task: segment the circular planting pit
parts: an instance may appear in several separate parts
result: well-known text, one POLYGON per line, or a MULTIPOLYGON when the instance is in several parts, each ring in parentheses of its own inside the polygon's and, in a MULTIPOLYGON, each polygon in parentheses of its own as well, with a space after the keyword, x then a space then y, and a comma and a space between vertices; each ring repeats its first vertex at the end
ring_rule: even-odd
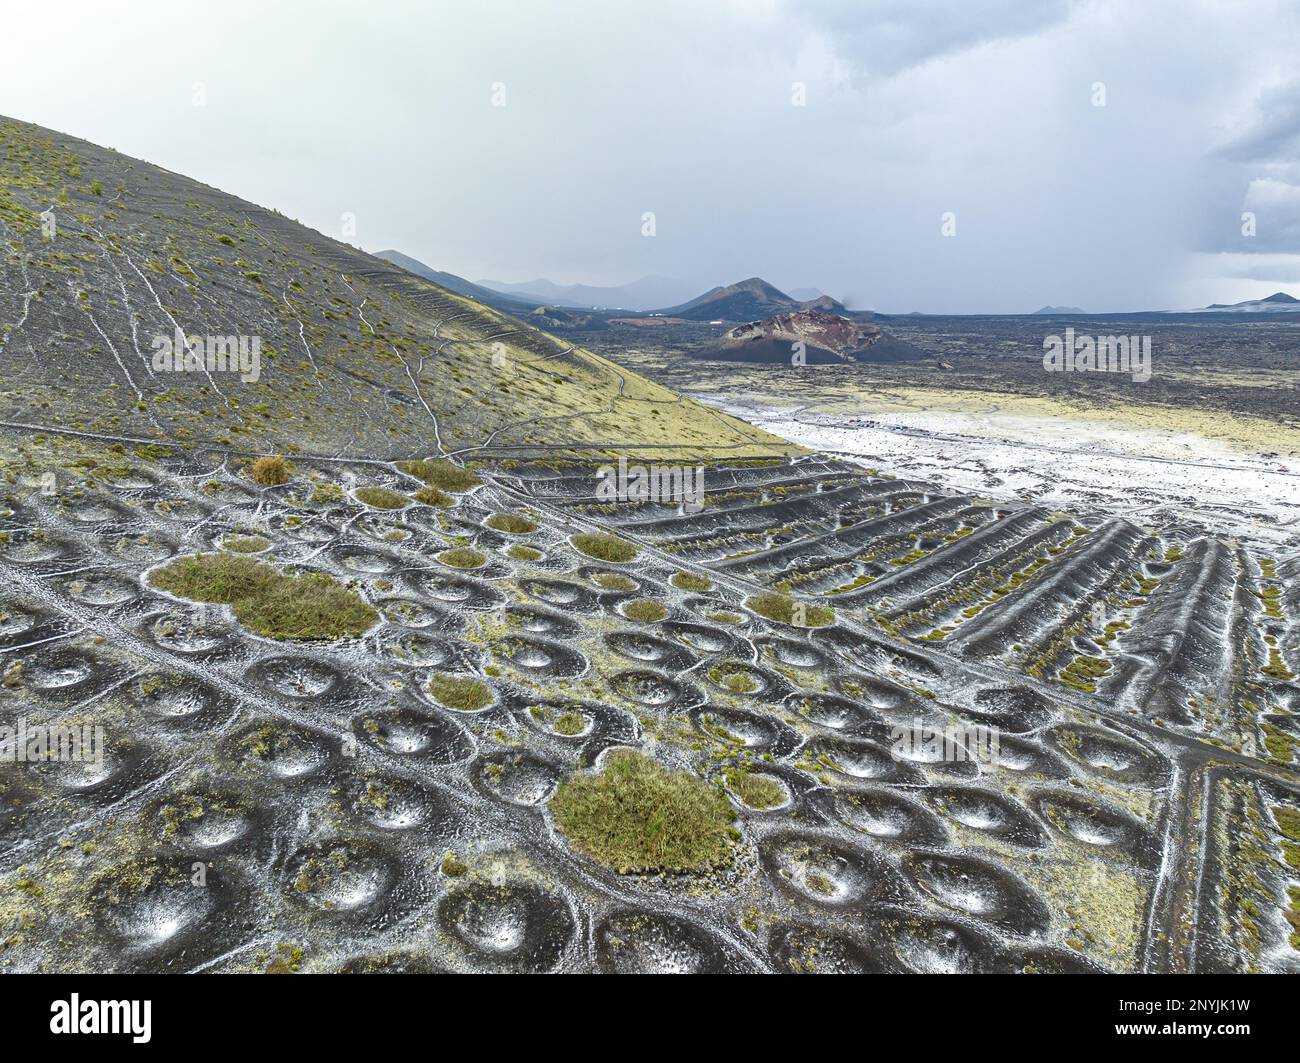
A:
POLYGON ((335 693, 344 681, 342 674, 331 665, 307 657, 283 656, 262 660, 252 666, 245 675, 249 680, 278 695, 294 699, 314 699, 335 693))
POLYGON ((377 847, 359 842, 340 841, 300 848, 286 860, 284 875, 286 895, 316 911, 355 916, 379 909, 392 892, 399 876, 399 870, 395 860, 377 847))
POLYGON ((883 841, 895 842, 909 846, 932 846, 946 844, 948 833, 939 817, 919 804, 889 789, 872 787, 841 787, 835 793, 835 807, 840 819, 850 827, 883 841))
POLYGON ((450 764, 466 759, 473 754, 473 742, 464 731, 451 721, 438 716, 422 715, 404 707, 388 710, 359 717, 354 724, 354 732, 367 744, 377 749, 402 757, 414 757, 440 764, 450 764))
POLYGON ((1090 773, 1113 781, 1146 788, 1159 788, 1167 782, 1169 771, 1168 762, 1156 752, 1134 741, 1109 731, 1069 724, 1064 724, 1051 729, 1046 735, 1054 746, 1090 773))
POLYGON ((474 970, 520 973, 544 973, 559 967, 576 935, 576 925, 568 904, 559 892, 531 880, 499 878, 495 881, 474 880, 453 887, 438 903, 436 919, 440 931, 466 965, 474 970))
POLYGON ((521 636, 509 636, 493 649, 493 653, 513 667, 530 675, 557 679, 578 677, 587 671, 588 665, 586 658, 579 652, 555 642, 521 636))
POLYGON ((924 797, 931 806, 954 822, 968 828, 988 833, 1014 845, 1027 848, 1040 848, 1047 842, 1046 834, 1030 813, 1011 798, 980 787, 943 786, 925 789, 924 797))
POLYGON ((943 905, 1017 934, 1035 936, 1045 933, 1050 925, 1049 914, 1044 904, 1024 882, 993 864, 971 857, 921 851, 905 859, 904 866, 912 880, 922 891, 943 905))
POLYGON ((651 911, 623 909, 612 913, 595 928, 594 947, 597 968, 605 973, 650 974, 715 974, 748 972, 754 969, 721 939, 704 928, 680 918, 651 911))
POLYGON ((816 725, 831 731, 850 733, 881 725, 884 721, 880 714, 860 703, 838 695, 822 693, 806 693, 798 691, 786 699, 785 706, 790 711, 801 715, 816 725))
POLYGON ((713 705, 705 705, 691 711, 691 718, 700 732, 756 752, 770 754, 775 757, 784 757, 799 747, 801 739, 797 732, 772 716, 743 710, 713 705))
POLYGON ((582 629, 581 625, 560 613, 552 610, 528 606, 514 605, 505 610, 505 616, 522 630, 530 634, 547 636, 560 639, 571 639, 577 637, 582 629))
POLYGON ((1146 863, 1158 857, 1158 844, 1144 824, 1130 813, 1116 806, 1103 803, 1093 798, 1063 790, 1041 791, 1034 798, 1035 807, 1048 824, 1064 835, 1091 848, 1119 853, 1129 858, 1146 863))
POLYGON ((509 804, 530 807, 540 805, 550 798, 559 782, 561 773, 557 767, 529 754, 509 752, 500 752, 483 757, 471 768, 471 776, 480 789, 491 796, 509 804))
POLYGON ((760 844, 760 859, 766 873, 782 890, 797 898, 825 906, 853 906, 884 901, 900 902, 907 892, 904 884, 884 860, 872 853, 818 835, 789 832, 772 835, 760 844))

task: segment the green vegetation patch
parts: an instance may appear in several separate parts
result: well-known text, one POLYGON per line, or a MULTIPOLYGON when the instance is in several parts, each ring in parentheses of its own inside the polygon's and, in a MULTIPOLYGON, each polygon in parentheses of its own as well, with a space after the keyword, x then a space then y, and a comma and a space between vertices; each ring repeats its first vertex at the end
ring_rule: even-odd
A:
POLYGON ((322 573, 285 574, 274 566, 247 557, 221 552, 182 557, 155 571, 148 580, 152 586, 190 600, 232 605, 237 620, 251 631, 268 637, 298 639, 357 637, 378 622, 378 615, 360 596, 322 573))
POLYGON ((347 496, 341 485, 334 483, 317 484, 308 500, 312 504, 333 505, 342 503, 347 496))
POLYGON ((292 466, 284 457, 277 455, 264 455, 257 458, 246 467, 249 477, 257 484, 268 486, 281 485, 289 482, 292 472, 292 466))
POLYGON ((830 608, 800 602, 786 595, 768 593, 752 596, 744 602, 748 609, 770 620, 802 627, 820 627, 833 623, 835 613, 830 608))
POLYGON ((470 547, 458 547, 443 551, 436 555, 440 562, 449 566, 464 569, 470 569, 482 567, 487 560, 484 554, 470 547))
POLYGON ((711 590, 712 582, 706 577, 682 571, 673 574, 670 578, 671 585, 683 591, 702 593, 711 590))
POLYGON ((508 555, 511 559, 528 562, 534 562, 540 560, 543 555, 541 551, 529 546, 517 544, 510 547, 508 555))
POLYGON ((726 784, 744 804, 759 810, 774 808, 784 804, 787 798, 785 789, 778 781, 770 776, 753 773, 744 768, 737 767, 727 771, 725 775, 726 784))
POLYGON ((637 589, 638 585, 633 579, 620 573, 608 572, 598 572, 591 575, 592 582, 604 589, 611 591, 633 591, 637 589))
POLYGON ((572 542, 575 548, 588 556, 610 562, 627 562, 633 560, 638 554, 636 547, 616 536, 604 533, 583 533, 574 536, 572 542))
POLYGON ((222 549, 237 553, 257 553, 266 549, 271 545, 269 540, 261 536, 255 535, 244 536, 238 535, 229 535, 222 543, 222 549))
POLYGON ((561 783, 549 805, 557 827, 579 851, 622 874, 656 871, 686 872, 704 871, 726 862, 735 833, 735 811, 719 789, 684 771, 671 771, 648 756, 632 750, 613 750, 606 756, 603 770, 596 774, 577 774, 561 783))
POLYGON ((454 504, 454 497, 435 486, 426 485, 415 492, 412 498, 418 503, 431 506, 448 507, 454 504))
POLYGON ((477 485, 482 481, 468 468, 463 468, 445 460, 415 460, 398 462, 397 466, 401 471, 424 481, 426 485, 437 487, 445 491, 464 492, 477 485))
POLYGON ((668 615, 668 610, 660 603, 651 599, 636 599, 626 604, 623 608, 623 612, 626 617, 635 621, 648 623, 660 621, 668 615))
POLYGON ((1282 834, 1293 841, 1300 842, 1300 810, 1286 806, 1279 805, 1272 808, 1273 815, 1282 834))
POLYGON ((492 690, 483 681, 473 677, 438 674, 431 678, 426 689, 439 703, 448 708, 459 711, 476 711, 487 707, 493 700, 492 690))
POLYGON ((383 488, 375 487, 364 487, 356 489, 353 493, 356 499, 369 507, 388 510, 402 509, 410 504, 410 499, 403 494, 383 488))
POLYGON ((537 525, 535 521, 521 514, 504 512, 498 512, 489 517, 486 522, 487 526, 495 530, 515 534, 525 534, 536 530, 537 525))

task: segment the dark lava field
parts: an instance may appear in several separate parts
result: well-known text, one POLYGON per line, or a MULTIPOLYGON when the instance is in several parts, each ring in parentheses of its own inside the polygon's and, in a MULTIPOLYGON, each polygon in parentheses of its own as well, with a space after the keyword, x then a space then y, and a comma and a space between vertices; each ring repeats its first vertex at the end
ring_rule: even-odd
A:
POLYGON ((1156 543, 1127 525, 994 508, 815 457, 709 466, 707 503, 698 514, 596 500, 590 468, 562 462, 504 463, 449 506, 375 510, 354 500, 364 485, 410 490, 418 483, 384 462, 298 462, 290 484, 260 488, 220 454, 127 455, 114 478, 54 493, 13 491, 1 523, 3 719, 103 725, 109 752, 100 766, 0 764, 6 970, 257 970, 287 960, 307 970, 870 970, 874 971, 1287 970, 1297 966, 1286 917, 1299 795, 1294 677, 1268 673, 1271 647, 1296 654, 1297 569, 1204 540, 1156 543), (738 812, 727 861, 706 874, 617 874, 576 851, 556 829, 548 804, 561 780, 628 745, 720 785, 738 812), (251 634, 223 606, 201 606, 150 588, 149 574, 170 558, 251 540, 258 559, 328 574, 356 588, 381 618, 362 638, 331 643, 279 641, 251 634), (898 753, 896 729, 982 727, 999 733, 995 758, 946 759, 921 746, 898 753), (491 691, 485 706, 451 709, 428 692, 437 675, 476 677, 491 691), (637 548, 632 561, 600 562, 574 548, 575 537, 603 527, 637 548), (773 620, 756 603, 770 587, 809 604, 803 615, 773 620), (750 808, 730 783, 754 776, 775 784, 777 797, 750 808), (500 511, 529 514, 534 530, 507 534, 487 524, 500 511), (333 503, 310 502, 309 484, 337 483, 349 492, 333 503), (662 606, 641 621, 632 601, 662 606))
MULTIPOLYGON (((1300 963, 1300 557, 1174 525, 1154 531, 1110 515, 970 497, 807 452, 592 354, 242 201, 102 148, 5 119, 0 135, 0 728, 100 728, 104 756, 90 760, 0 758, 0 971, 989 971, 1297 971, 1300 963), (627 838, 591 838, 614 822, 582 820, 582 786, 635 762, 683 785, 718 846, 692 870, 676 857, 600 859, 627 838), (149 341, 174 329, 262 336, 261 379, 154 371, 149 341), (621 459, 704 469, 702 506, 610 500, 598 469, 621 459), (60 232, 47 240, 38 219, 53 204, 60 232)), ((672 835, 686 820, 657 816, 645 832, 672 835)))

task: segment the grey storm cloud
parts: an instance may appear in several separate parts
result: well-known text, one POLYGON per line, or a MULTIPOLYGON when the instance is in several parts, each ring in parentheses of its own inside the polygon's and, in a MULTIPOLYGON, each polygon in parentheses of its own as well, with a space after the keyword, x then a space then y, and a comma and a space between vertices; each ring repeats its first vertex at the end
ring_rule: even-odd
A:
POLYGON ((1300 9, 1270 1, 960 0, 713 0, 405 2, 256 2, 189 5, 140 0, 128 6, 55 0, 6 11, 0 111, 117 148, 262 204, 370 250, 391 247, 465 277, 617 285, 646 275, 669 276, 701 290, 757 274, 784 288, 816 287, 860 305, 895 312, 1014 312, 1062 302, 1097 310, 1188 305, 1248 295, 1221 288, 1216 255, 1277 249, 1291 231, 1289 192, 1260 182, 1294 184, 1297 111, 1291 42, 1300 38, 1300 9), (1270 236, 1244 246, 1235 235, 1248 201, 1270 212, 1270 236), (655 214, 655 237, 641 236, 644 214, 655 214), (944 216, 956 216, 955 236, 941 234, 944 216))
POLYGON ((1246 120, 1242 129, 1217 151, 1221 157, 1238 161, 1271 163, 1277 160, 1300 160, 1300 76, 1282 83, 1262 88, 1253 106, 1253 113, 1246 120))

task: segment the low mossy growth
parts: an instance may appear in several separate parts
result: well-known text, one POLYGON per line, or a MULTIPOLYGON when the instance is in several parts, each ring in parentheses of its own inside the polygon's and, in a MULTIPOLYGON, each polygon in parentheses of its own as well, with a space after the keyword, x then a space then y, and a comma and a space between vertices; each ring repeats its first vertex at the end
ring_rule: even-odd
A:
POLYGON ((801 627, 820 627, 833 623, 835 613, 830 608, 804 603, 786 595, 768 593, 753 596, 746 600, 745 604, 748 609, 770 620, 801 627))
POLYGON ((573 537, 572 542, 575 548, 584 554, 604 561, 620 563, 630 561, 636 558, 638 551, 633 545, 614 535, 603 533, 581 533, 573 537))
POLYGON ((255 535, 244 536, 238 535, 231 535, 222 541, 222 549, 237 553, 257 553, 266 549, 271 545, 269 540, 261 536, 255 535))
POLYGON ((237 620, 252 632, 272 638, 305 639, 358 636, 377 623, 379 616, 360 596, 322 573, 286 574, 274 566, 247 557, 221 552, 180 557, 154 572, 148 580, 151 586, 190 600, 232 605, 237 620))
POLYGON ((567 737, 572 737, 582 734, 588 726, 588 718, 582 713, 576 710, 560 711, 548 705, 533 705, 528 709, 533 718, 557 734, 567 737))
POLYGON ((741 694, 752 693, 758 690, 760 683, 749 672, 724 665, 719 665, 710 669, 708 673, 710 680, 732 692, 741 694))
POLYGON ((635 621, 649 623, 660 621, 668 615, 668 610, 660 603, 652 599, 636 599, 623 606, 623 614, 628 618, 635 621))
POLYGON ((529 546, 517 544, 510 547, 508 555, 511 559, 528 562, 534 562, 541 559, 543 555, 541 551, 529 546))
POLYGON ((552 728, 556 733, 567 737, 572 737, 580 734, 587 728, 587 720, 582 714, 575 711, 567 711, 562 713, 553 721, 552 728))
POLYGON ((398 462, 397 466, 400 470, 425 482, 425 484, 440 488, 445 491, 464 492, 477 485, 481 482, 471 469, 461 467, 448 460, 415 460, 398 462))
POLYGON ((740 614, 726 610, 720 610, 707 613, 707 618, 715 622, 731 626, 738 624, 744 619, 740 614))
POLYGON ((424 505, 440 507, 450 507, 454 502, 454 498, 436 486, 426 485, 415 492, 411 497, 417 502, 424 505))
POLYGON ((459 859, 455 851, 450 850, 444 855, 441 865, 442 874, 449 877, 461 877, 469 871, 468 865, 459 859))
POLYGON ((470 569, 482 567, 487 560, 484 554, 470 547, 457 547, 443 551, 436 555, 440 562, 449 566, 464 569, 470 569))
POLYGON ((284 457, 277 455, 264 455, 257 458, 246 467, 248 476, 257 484, 267 486, 282 485, 289 482, 292 474, 292 466, 284 457))
POLYGON ((599 773, 573 775, 561 783, 549 805, 557 827, 579 851, 622 874, 659 871, 678 872, 704 871, 725 863, 734 837, 735 811, 720 790, 686 771, 673 771, 637 751, 622 749, 609 752, 599 773))
POLYGON ((638 585, 633 579, 620 573, 610 572, 598 572, 591 575, 592 582, 604 589, 609 591, 622 592, 633 591, 637 589, 638 585))
POLYGON ((321 483, 316 486, 308 500, 310 504, 327 505, 334 505, 342 503, 346 497, 346 493, 341 485, 334 483, 321 483))
POLYGON ((357 500, 372 508, 387 510, 395 510, 404 508, 409 505, 411 501, 406 495, 380 487, 363 487, 355 490, 353 494, 357 500))
POLYGON ((702 593, 709 591, 714 584, 706 577, 683 571, 677 571, 670 578, 671 585, 681 590, 689 592, 702 593))
POLYGON ((777 807, 785 803, 787 796, 784 787, 775 779, 770 776, 752 773, 748 769, 737 767, 727 771, 724 776, 727 787, 745 804, 756 809, 763 810, 777 807))
POLYGON ((1287 806, 1278 805, 1272 808, 1273 815, 1282 834, 1289 839, 1296 842, 1300 842, 1300 810, 1287 806))
POLYGON ((276 945, 274 953, 269 956, 265 974, 296 974, 300 969, 304 956, 304 950, 300 947, 281 943, 276 945))
POLYGON ((536 530, 537 526, 536 522, 525 516, 516 513, 498 512, 489 517, 486 522, 487 526, 498 531, 514 534, 525 534, 536 530))
POLYGON ((492 690, 483 681, 473 677, 439 674, 433 676, 429 681, 426 688, 436 701, 448 708, 459 711, 476 711, 487 707, 493 700, 492 690))

